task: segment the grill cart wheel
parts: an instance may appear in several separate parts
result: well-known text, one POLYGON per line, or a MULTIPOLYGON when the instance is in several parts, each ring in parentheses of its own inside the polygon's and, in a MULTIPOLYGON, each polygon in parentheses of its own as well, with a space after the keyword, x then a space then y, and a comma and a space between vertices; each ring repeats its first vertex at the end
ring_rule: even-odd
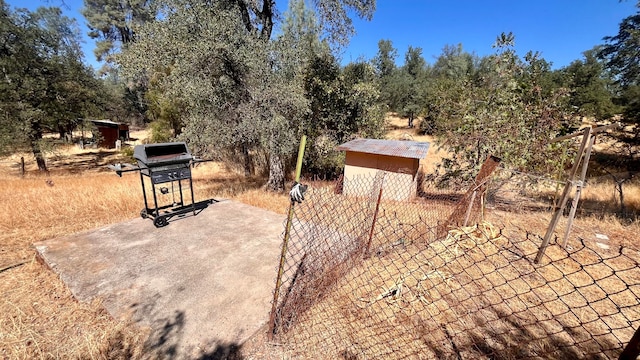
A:
POLYGON ((148 218, 148 214, 146 209, 142 209, 140 213, 140 215, 142 219, 146 219, 148 218))
POLYGON ((159 216, 154 219, 154 224, 157 228, 166 226, 168 223, 167 218, 164 216, 159 216))

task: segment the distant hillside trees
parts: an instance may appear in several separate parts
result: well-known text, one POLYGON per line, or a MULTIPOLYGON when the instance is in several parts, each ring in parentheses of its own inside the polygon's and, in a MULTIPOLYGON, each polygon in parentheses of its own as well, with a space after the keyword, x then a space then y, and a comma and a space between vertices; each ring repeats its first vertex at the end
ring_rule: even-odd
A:
POLYGON ((77 26, 73 20, 63 16, 59 8, 40 8, 33 12, 24 9, 12 11, 4 0, 0 0, 0 55, 0 147, 5 152, 27 147, 33 152, 39 169, 46 170, 42 147, 42 140, 44 131, 69 132, 76 124, 76 120, 98 111, 98 98, 102 90, 100 82, 94 78, 92 71, 82 63, 77 26))
POLYGON ((574 107, 580 115, 593 117, 597 119, 607 119, 622 111, 621 107, 614 104, 614 100, 618 95, 619 87, 615 84, 610 72, 605 69, 605 64, 597 58, 599 47, 583 52, 584 59, 575 60, 568 66, 559 71, 559 79, 563 86, 567 87, 571 92, 569 99, 569 104, 574 107))
POLYGON ((501 34, 496 44, 497 52, 493 55, 481 57, 463 50, 462 45, 445 47, 431 66, 422 59, 419 48, 408 47, 403 67, 395 67, 393 62, 398 55, 390 40, 381 40, 378 44, 378 52, 371 62, 375 68, 381 96, 388 108, 408 118, 410 128, 414 116, 421 116, 420 132, 436 136, 454 155, 445 160, 439 170, 439 179, 444 180, 472 176, 489 153, 501 157, 506 165, 531 171, 558 173, 566 160, 566 153, 556 146, 547 146, 548 139, 576 129, 580 124, 580 116, 602 121, 624 112, 626 121, 637 121, 635 105, 638 101, 639 50, 637 36, 640 32, 640 15, 624 19, 618 36, 605 38, 607 44, 584 52, 584 57, 563 68, 552 70, 552 64, 533 51, 521 58, 515 54, 513 34, 501 34))
POLYGON ((404 65, 399 68, 395 67, 395 60, 397 57, 397 51, 393 46, 391 40, 380 40, 378 44, 378 52, 371 62, 374 67, 380 87, 381 99, 388 109, 408 118, 408 127, 413 127, 415 118, 422 113, 421 102, 425 95, 424 91, 427 78, 428 66, 422 55, 422 49, 409 46, 404 57, 405 58, 404 65))
POLYGON ((469 179, 475 175, 486 158, 490 155, 501 157, 504 165, 531 172, 556 173, 561 170, 567 157, 565 149, 547 144, 550 139, 562 132, 567 126, 567 117, 566 91, 561 88, 546 88, 545 80, 550 74, 549 66, 532 52, 523 58, 518 57, 513 47, 514 39, 513 34, 501 34, 496 43, 496 54, 479 59, 462 51, 461 47, 446 49, 436 63, 429 86, 428 95, 422 104, 426 111, 423 129, 427 126, 435 127, 435 132, 443 146, 450 151, 451 156, 442 163, 436 175, 440 182, 469 179))
POLYGON ((130 0, 126 1, 118 0, 84 0, 84 6, 82 13, 86 20, 90 30, 89 36, 97 41, 94 52, 98 61, 105 61, 108 67, 114 66, 114 55, 126 48, 128 44, 134 42, 136 37, 135 28, 147 22, 154 20, 157 12, 153 0, 130 0))
POLYGON ((625 119, 629 122, 640 123, 640 13, 640 1, 637 5, 638 10, 635 14, 623 19, 619 26, 619 31, 617 35, 604 37, 605 43, 599 51, 598 56, 605 61, 605 66, 614 76, 615 81, 621 88, 619 99, 621 105, 625 107, 625 119))

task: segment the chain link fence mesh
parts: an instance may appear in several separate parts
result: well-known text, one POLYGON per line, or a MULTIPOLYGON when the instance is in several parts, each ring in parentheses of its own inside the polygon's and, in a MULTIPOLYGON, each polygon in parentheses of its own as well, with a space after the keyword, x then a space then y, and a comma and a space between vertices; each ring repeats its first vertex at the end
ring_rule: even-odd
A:
POLYGON ((640 324, 640 256, 638 251, 623 247, 604 249, 589 241, 577 239, 566 250, 553 241, 539 265, 533 261, 542 240, 540 234, 545 228, 532 231, 522 226, 524 215, 547 225, 556 192, 564 185, 498 168, 486 181, 467 184, 457 190, 435 188, 427 183, 419 184, 417 192, 407 188, 417 185, 381 171, 375 177, 347 179, 333 187, 310 189, 304 202, 295 205, 288 245, 270 333, 293 358, 361 359, 372 358, 504 359, 525 358, 616 358, 640 324), (384 194, 413 194, 404 199, 384 194))

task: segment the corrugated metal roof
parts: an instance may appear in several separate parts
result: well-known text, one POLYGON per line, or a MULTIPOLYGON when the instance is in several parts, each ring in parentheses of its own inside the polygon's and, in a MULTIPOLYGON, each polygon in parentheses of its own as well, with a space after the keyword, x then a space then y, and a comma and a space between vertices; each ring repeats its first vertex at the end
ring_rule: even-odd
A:
POLYGON ((120 125, 125 125, 127 124, 119 123, 109 120, 88 120, 91 122, 97 125, 109 126, 116 127, 120 125))
POLYGON ((349 151, 366 153, 393 156, 407 158, 422 159, 426 157, 430 144, 429 142, 421 142, 397 140, 365 139, 355 139, 337 147, 338 150, 345 151, 349 151))

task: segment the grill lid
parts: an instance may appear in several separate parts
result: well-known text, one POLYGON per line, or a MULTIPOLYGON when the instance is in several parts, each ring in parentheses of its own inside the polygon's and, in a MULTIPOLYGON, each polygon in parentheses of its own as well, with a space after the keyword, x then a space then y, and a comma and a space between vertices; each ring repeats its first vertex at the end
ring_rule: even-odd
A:
POLYGON ((178 164, 189 163, 193 158, 185 142, 176 142, 172 143, 161 143, 137 145, 134 148, 134 157, 138 162, 139 166, 144 167, 155 167, 173 164, 178 164))

